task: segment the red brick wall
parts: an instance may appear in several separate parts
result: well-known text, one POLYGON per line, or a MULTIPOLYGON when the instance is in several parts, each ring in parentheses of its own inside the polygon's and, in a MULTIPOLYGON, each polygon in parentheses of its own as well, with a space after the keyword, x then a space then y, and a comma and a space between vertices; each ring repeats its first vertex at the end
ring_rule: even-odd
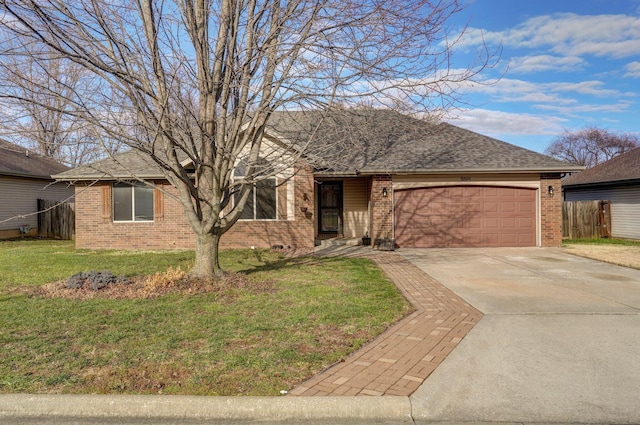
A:
POLYGON ((374 241, 378 238, 393 238, 393 206, 392 179, 390 175, 372 175, 371 192, 371 226, 372 232, 371 236, 374 241), (387 189, 387 196, 383 196, 383 188, 387 189))
POLYGON ((555 174, 551 175, 542 175, 540 180, 541 194, 541 243, 543 247, 559 247, 562 243, 562 200, 560 176, 555 174), (553 196, 549 195, 548 186, 552 186, 554 191, 553 196))
MULTIPOLYGON (((76 183, 76 247, 86 249, 193 249, 195 245, 195 236, 186 219, 181 205, 168 194, 155 193, 155 217, 153 222, 140 222, 114 223, 111 216, 111 182, 100 182, 96 184, 76 183)), ((285 208, 284 212, 278 211, 279 220, 267 221, 238 221, 221 239, 221 248, 240 248, 247 247, 266 248, 276 245, 288 246, 299 251, 312 250, 314 245, 313 215, 309 213, 302 213, 300 207, 303 192, 313 196, 313 179, 312 170, 308 167, 296 168, 297 173, 294 178, 295 197, 294 220, 281 219, 286 216, 286 202, 279 202, 279 209, 285 208)), ((277 190, 279 198, 286 197, 286 184, 277 190)), ((167 184, 162 187, 169 193, 176 193, 175 189, 167 184)))

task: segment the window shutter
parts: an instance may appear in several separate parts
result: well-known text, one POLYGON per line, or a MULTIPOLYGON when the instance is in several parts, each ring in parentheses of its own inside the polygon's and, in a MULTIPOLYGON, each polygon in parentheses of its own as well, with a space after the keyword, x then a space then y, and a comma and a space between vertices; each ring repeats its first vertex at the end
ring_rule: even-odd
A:
POLYGON ((157 187, 154 191, 154 220, 159 220, 163 219, 164 215, 164 199, 163 197, 164 193, 159 189, 157 187))
POLYGON ((108 222, 111 220, 112 204, 112 198, 111 185, 107 184, 102 186, 102 216, 103 222, 108 222))

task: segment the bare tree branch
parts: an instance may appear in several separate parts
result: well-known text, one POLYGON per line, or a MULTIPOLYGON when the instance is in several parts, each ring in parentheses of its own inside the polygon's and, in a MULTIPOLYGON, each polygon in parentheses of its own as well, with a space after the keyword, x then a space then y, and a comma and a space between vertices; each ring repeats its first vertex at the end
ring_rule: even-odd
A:
POLYGON ((615 133, 608 130, 595 127, 586 127, 576 131, 571 131, 567 130, 553 141, 545 151, 549 155, 554 157, 577 165, 581 165, 590 168, 621 154, 640 146, 640 137, 636 135, 625 133, 615 133))
MULTIPOLYGON (((448 27, 450 19, 463 8, 459 0, 149 0, 101 2, 93 0, 0 0, 0 31, 17 45, 1 53, 20 59, 17 70, 35 63, 45 68, 46 57, 33 51, 47 52, 90 78, 93 89, 56 93, 71 106, 48 109, 64 111, 65 119, 77 118, 104 139, 118 141, 151 157, 174 187, 196 237, 196 265, 193 272, 202 276, 220 272, 216 253, 220 237, 237 221, 255 183, 289 167, 318 139, 312 129, 307 143, 285 146, 269 155, 270 166, 265 166, 263 140, 274 112, 313 110, 339 111, 358 106, 399 109, 433 117, 460 101, 460 89, 498 59, 486 50, 479 53, 478 60, 464 68, 454 68, 454 49, 463 34, 448 27), (230 193, 237 193, 237 202, 222 214, 230 193), (233 173, 241 160, 245 169, 244 176, 235 179, 233 173), (195 169, 195 178, 185 166, 185 158, 195 169)), ((28 87, 33 78, 22 72, 23 87, 28 87)), ((11 99, 8 89, 3 86, 0 98, 11 99)), ((35 108, 46 108, 47 102, 31 101, 35 108)))

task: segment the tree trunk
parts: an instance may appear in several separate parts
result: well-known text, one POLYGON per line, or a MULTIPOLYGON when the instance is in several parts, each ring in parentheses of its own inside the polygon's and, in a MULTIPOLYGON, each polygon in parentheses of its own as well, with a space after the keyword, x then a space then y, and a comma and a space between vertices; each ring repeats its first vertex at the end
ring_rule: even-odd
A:
POLYGON ((220 235, 208 233, 209 234, 199 235, 196 237, 195 264, 190 273, 191 276, 204 278, 219 277, 223 275, 223 271, 220 266, 218 257, 219 249, 220 235))

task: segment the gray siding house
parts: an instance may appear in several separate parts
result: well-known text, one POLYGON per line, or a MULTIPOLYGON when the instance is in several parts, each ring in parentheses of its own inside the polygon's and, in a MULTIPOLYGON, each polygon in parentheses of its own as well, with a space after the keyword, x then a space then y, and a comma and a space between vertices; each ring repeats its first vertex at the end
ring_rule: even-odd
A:
POLYGON ((640 148, 636 148, 599 165, 563 180, 562 184, 565 201, 607 200, 611 202, 611 233, 613 237, 640 240, 640 148))
POLYGON ((49 158, 42 157, 33 153, 22 147, 0 139, 0 239, 19 237, 24 234, 30 236, 36 236, 38 231, 37 200, 41 199, 53 201, 61 201, 69 199, 74 195, 74 188, 67 183, 55 183, 51 175, 65 171, 69 168, 49 158))

